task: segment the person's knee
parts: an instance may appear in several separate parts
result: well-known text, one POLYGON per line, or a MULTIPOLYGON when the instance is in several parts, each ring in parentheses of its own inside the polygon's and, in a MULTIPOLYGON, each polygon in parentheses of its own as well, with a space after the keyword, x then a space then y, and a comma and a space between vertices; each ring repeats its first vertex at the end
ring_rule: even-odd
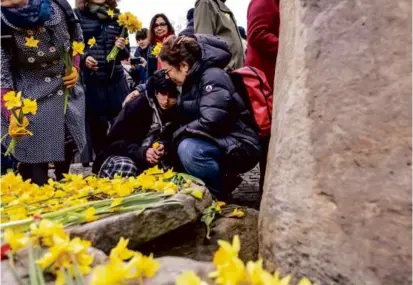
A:
POLYGON ((179 158, 184 167, 185 167, 191 164, 193 157, 199 156, 200 155, 202 150, 201 149, 198 144, 196 140, 191 138, 187 138, 179 143, 177 153, 179 158))

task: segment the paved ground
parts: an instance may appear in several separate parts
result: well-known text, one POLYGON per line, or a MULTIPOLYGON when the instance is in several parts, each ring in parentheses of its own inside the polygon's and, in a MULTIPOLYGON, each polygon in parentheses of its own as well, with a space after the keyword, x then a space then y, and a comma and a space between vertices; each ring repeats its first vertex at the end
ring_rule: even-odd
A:
MULTIPOLYGON (((259 206, 261 198, 259 192, 259 167, 257 167, 242 176, 243 177, 243 181, 237 189, 233 193, 233 199, 232 203, 242 206, 246 206, 252 208, 259 209, 259 206)), ((80 164, 75 163, 71 167, 70 173, 82 173, 85 175, 91 174, 91 168, 89 167, 85 168, 80 164)), ((51 170, 48 176, 53 176, 53 170, 51 170)))

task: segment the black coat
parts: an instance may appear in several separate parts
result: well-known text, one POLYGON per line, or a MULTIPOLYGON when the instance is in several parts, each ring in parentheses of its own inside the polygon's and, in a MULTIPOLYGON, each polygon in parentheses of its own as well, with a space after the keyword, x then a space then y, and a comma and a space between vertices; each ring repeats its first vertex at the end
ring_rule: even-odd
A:
POLYGON ((213 36, 197 35, 196 38, 202 49, 202 60, 196 62, 189 72, 182 88, 182 94, 178 101, 178 107, 181 127, 174 134, 174 140, 177 145, 183 139, 189 137, 201 137, 216 143, 221 149, 225 155, 227 162, 231 163, 237 167, 236 172, 245 172, 255 166, 259 159, 260 147, 259 137, 251 123, 251 114, 247 109, 239 94, 237 93, 229 75, 223 69, 231 61, 231 54, 225 42, 213 36))
POLYGON ((186 36, 191 36, 195 34, 194 25, 194 19, 193 19, 189 21, 186 28, 179 33, 179 36, 185 35, 186 36))
POLYGON ((94 162, 92 171, 97 174, 105 160, 111 155, 115 155, 128 157, 134 161, 138 169, 143 170, 151 166, 146 160, 146 151, 156 141, 161 142, 167 151, 173 133, 176 129, 176 109, 168 110, 168 112, 162 112, 157 104, 146 94, 134 98, 126 104, 119 114, 109 132, 108 137, 106 142, 107 146, 104 151, 99 154, 94 162))
POLYGON ((117 57, 115 66, 112 78, 110 78, 114 61, 107 62, 106 58, 114 46, 115 45, 116 37, 120 36, 122 28, 115 19, 101 20, 95 15, 87 11, 81 11, 77 9, 74 10, 79 20, 83 33, 84 41, 86 45, 85 52, 81 59, 81 65, 83 69, 84 80, 87 85, 88 81, 104 83, 117 82, 124 77, 124 71, 120 61, 129 58, 129 44, 125 49, 120 51, 117 57), (98 63, 98 71, 93 71, 85 67, 85 61, 88 56, 92 56, 98 63), (96 44, 90 48, 87 43, 94 36, 96 40, 96 44))

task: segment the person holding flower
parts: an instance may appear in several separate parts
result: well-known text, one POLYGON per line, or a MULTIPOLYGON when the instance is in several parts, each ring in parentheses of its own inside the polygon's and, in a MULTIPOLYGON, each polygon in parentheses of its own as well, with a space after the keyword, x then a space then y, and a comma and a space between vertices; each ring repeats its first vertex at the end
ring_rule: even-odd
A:
POLYGON ((121 38, 123 28, 118 22, 120 14, 116 0, 81 0, 77 2, 78 7, 75 12, 79 19, 83 32, 83 36, 87 45, 84 54, 81 59, 82 74, 84 83, 86 87, 86 118, 89 132, 88 136, 94 153, 97 154, 102 151, 107 134, 110 125, 121 110, 123 101, 130 91, 124 72, 121 61, 129 58, 129 46, 126 42, 127 34, 121 38), (108 56, 115 46, 119 50, 114 60, 108 60, 108 56))
POLYGON ((84 154, 86 142, 84 119, 84 90, 78 79, 78 68, 74 59, 74 65, 68 71, 62 58, 62 53, 73 55, 83 52, 81 43, 83 40, 81 31, 69 3, 65 0, 6 0, 1 2, 2 39, 1 44, 1 77, 2 113, 1 120, 2 144, 11 151, 16 159, 20 162, 19 171, 24 179, 30 179, 35 183, 42 185, 48 181, 48 162, 54 162, 56 178, 61 179, 68 171, 76 149, 80 152, 82 158, 87 159, 84 154), (20 100, 31 110, 21 110, 16 114, 12 114, 12 109, 19 108, 20 100), (64 110, 66 89, 70 91, 66 115, 64 110), (79 48, 73 49, 74 42, 78 43, 79 48), (10 149, 10 144, 15 147, 10 149), (19 117, 20 121, 15 118, 19 117))
POLYGON ((123 176, 136 176, 146 169, 156 164, 166 167, 174 166, 174 157, 173 153, 167 154, 172 134, 177 129, 177 111, 176 107, 178 92, 177 87, 172 81, 165 78, 165 74, 161 71, 157 71, 147 82, 147 91, 141 96, 133 98, 122 110, 116 119, 108 135, 107 146, 104 151, 98 155, 93 165, 92 171, 102 177, 112 178, 117 174, 123 176))

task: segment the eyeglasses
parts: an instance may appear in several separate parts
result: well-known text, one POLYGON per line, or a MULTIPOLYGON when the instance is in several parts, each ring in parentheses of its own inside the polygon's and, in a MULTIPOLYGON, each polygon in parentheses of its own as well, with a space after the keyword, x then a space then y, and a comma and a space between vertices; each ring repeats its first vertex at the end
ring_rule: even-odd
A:
POLYGON ((164 22, 162 23, 157 24, 155 23, 153 27, 154 27, 155 30, 157 27, 164 27, 168 25, 164 22))
POLYGON ((170 78, 169 73, 172 69, 172 67, 168 69, 162 69, 159 71, 165 74, 165 78, 168 79, 170 78))

